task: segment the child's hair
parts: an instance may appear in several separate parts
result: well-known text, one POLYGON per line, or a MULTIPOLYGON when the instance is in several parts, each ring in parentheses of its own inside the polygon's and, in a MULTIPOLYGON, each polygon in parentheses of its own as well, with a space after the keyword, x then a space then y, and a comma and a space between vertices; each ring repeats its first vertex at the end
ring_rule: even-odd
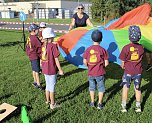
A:
POLYGON ((134 43, 138 42, 141 38, 141 31, 139 27, 140 26, 132 25, 134 26, 130 26, 129 29, 129 40, 134 43))
POLYGON ((103 37, 102 34, 102 32, 98 30, 94 30, 92 33, 91 37, 94 42, 101 42, 103 37))
POLYGON ((32 24, 28 27, 28 31, 31 32, 35 30, 39 29, 39 26, 35 24, 32 24))
POLYGON ((54 37, 57 35, 55 34, 53 29, 51 28, 46 28, 42 31, 42 35, 43 39, 45 39, 44 45, 42 58, 43 60, 46 59, 47 53, 47 46, 49 41, 51 41, 52 42, 54 37))

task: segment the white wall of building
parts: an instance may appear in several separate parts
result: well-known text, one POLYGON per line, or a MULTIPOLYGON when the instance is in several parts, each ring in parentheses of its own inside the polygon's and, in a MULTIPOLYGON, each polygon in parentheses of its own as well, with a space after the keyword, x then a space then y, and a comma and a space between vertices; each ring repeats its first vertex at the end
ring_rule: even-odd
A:
MULTIPOLYGON (((15 11, 18 12, 22 11, 26 14, 30 13, 28 12, 33 12, 35 7, 36 10, 38 4, 38 8, 41 9, 51 9, 49 8, 63 9, 68 13, 72 14, 76 12, 76 7, 78 6, 78 2, 68 1, 57 0, 57 1, 55 0, 53 1, 42 1, 34 2, 36 1, 24 2, 18 2, 4 3, 0 3, 0 11, 8 11, 8 8, 11 8, 11 11, 15 11)), ((83 2, 83 3, 81 4, 86 5, 88 4, 83 2)), ((67 17, 69 17, 72 15, 67 15, 67 17)))
MULTIPOLYGON (((27 12, 32 10, 32 7, 36 8, 36 3, 33 1, 29 2, 18 2, 4 3, 0 3, 0 11, 7 11, 9 7, 10 8, 11 8, 12 11, 18 11, 16 12, 22 11, 26 13, 24 14, 28 14, 29 13, 27 12)), ((38 8, 61 8, 61 1, 38 1, 38 8)))

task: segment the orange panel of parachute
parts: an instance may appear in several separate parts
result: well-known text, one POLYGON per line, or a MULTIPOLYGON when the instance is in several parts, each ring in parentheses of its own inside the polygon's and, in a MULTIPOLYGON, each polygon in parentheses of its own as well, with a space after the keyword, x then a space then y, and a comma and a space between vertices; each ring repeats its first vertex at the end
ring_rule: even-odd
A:
POLYGON ((141 25, 146 25, 148 21, 150 14, 151 8, 149 4, 147 3, 144 4, 136 8, 129 12, 128 12, 122 16, 119 20, 115 22, 105 29, 108 29, 106 30, 119 29, 129 25, 136 25, 134 24, 141 25))
POLYGON ((73 30, 75 31, 70 31, 69 33, 62 36, 58 39, 58 42, 57 42, 60 47, 62 47, 62 48, 66 54, 70 54, 68 53, 72 50, 71 49, 75 48, 74 47, 82 36, 85 34, 87 34, 85 33, 89 30, 73 30))

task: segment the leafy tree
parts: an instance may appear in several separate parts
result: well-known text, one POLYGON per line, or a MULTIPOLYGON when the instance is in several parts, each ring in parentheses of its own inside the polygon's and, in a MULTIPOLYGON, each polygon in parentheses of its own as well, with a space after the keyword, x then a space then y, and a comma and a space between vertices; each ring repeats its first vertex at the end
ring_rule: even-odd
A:
POLYGON ((148 3, 152 5, 152 0, 92 0, 92 6, 91 11, 92 9, 92 15, 93 19, 100 21, 103 21, 104 17, 106 17, 107 21, 120 17, 127 12, 145 3, 148 3))
POLYGON ((105 4, 105 0, 94 0, 93 2, 92 0, 92 5, 91 9, 92 13, 92 18, 99 21, 99 20, 103 20, 100 18, 103 18, 104 14, 105 4))

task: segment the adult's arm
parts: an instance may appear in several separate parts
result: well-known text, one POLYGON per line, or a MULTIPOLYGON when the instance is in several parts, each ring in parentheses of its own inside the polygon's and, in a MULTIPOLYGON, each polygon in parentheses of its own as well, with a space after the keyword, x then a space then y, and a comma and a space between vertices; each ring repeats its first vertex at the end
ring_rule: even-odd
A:
POLYGON ((93 27, 93 25, 90 20, 89 17, 86 21, 87 25, 93 27))
POLYGON ((72 17, 72 21, 69 27, 69 31, 72 30, 73 26, 74 28, 75 23, 75 19, 73 18, 72 17))

